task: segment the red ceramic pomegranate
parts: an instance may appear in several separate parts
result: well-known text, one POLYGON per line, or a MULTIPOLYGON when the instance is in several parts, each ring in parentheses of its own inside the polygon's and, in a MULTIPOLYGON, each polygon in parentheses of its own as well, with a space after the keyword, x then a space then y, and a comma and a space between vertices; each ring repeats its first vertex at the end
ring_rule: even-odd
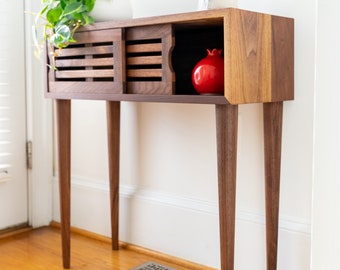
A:
POLYGON ((194 68, 192 72, 192 82, 195 89, 199 94, 224 94, 224 60, 221 54, 222 50, 215 49, 211 50, 207 49, 207 56, 198 62, 194 68))

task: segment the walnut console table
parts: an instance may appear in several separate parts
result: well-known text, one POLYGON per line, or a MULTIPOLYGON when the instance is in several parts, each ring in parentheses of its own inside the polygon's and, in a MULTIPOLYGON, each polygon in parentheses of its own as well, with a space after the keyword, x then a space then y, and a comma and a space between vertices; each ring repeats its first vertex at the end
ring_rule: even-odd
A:
POLYGON ((46 97, 54 99, 56 104, 59 164, 63 264, 64 268, 70 268, 70 119, 72 99, 85 99, 106 100, 107 112, 112 232, 112 249, 118 249, 119 153, 120 135, 120 105, 121 101, 211 104, 215 105, 216 111, 220 235, 221 270, 234 270, 235 206, 237 150, 238 104, 263 103, 265 162, 267 270, 276 270, 277 260, 279 200, 283 101, 294 99, 294 23, 293 19, 236 9, 222 9, 122 21, 101 22, 81 29, 76 36, 77 43, 71 45, 54 58, 48 49, 45 60, 50 64, 56 65, 57 69, 46 69, 46 97), (191 84, 191 70, 198 61, 205 56, 207 48, 222 48, 224 53, 225 69, 225 88, 224 95, 216 96, 201 96, 196 94, 191 84))

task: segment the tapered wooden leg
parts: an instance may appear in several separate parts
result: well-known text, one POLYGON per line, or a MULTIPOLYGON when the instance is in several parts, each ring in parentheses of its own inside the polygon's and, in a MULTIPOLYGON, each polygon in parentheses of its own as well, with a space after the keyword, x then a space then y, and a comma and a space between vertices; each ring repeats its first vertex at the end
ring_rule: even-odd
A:
POLYGON ((119 167, 120 145, 120 102, 107 101, 107 115, 108 137, 109 164, 110 191, 111 217, 112 248, 114 250, 119 250, 119 185, 119 167))
POLYGON ((263 105, 264 125, 264 136, 265 158, 265 177, 266 211, 266 230, 267 264, 267 270, 276 270, 277 268, 278 231, 279 217, 279 204, 280 182, 281 151, 282 127, 283 102, 277 102, 273 103, 266 103, 263 105))
POLYGON ((59 178, 60 194, 60 200, 61 222, 62 245, 63 263, 63 268, 70 268, 70 161, 71 121, 70 117, 71 115, 71 100, 55 100, 56 108, 57 135, 58 151, 59 178))
POLYGON ((238 105, 216 105, 216 117, 217 139, 218 169, 219 208, 220 228, 220 241, 221 263, 221 270, 234 270, 234 253, 235 231, 235 215, 236 193, 236 176, 237 154, 237 141, 238 119, 238 105))

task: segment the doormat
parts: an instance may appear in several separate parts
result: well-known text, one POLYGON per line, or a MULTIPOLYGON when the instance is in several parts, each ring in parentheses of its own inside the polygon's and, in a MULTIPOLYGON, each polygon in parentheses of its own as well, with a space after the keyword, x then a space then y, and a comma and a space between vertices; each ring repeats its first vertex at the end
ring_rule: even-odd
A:
POLYGON ((165 266, 155 262, 148 262, 141 265, 131 269, 129 270, 176 270, 176 269, 165 266))

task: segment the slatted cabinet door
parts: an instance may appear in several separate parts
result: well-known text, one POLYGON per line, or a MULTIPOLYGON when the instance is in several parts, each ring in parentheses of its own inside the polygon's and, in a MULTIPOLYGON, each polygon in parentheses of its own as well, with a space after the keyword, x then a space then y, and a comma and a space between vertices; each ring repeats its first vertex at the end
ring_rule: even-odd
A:
POLYGON ((171 53, 175 44, 175 40, 173 36, 173 24, 162 24, 160 25, 154 25, 128 28, 126 31, 126 56, 127 66, 126 70, 127 78, 127 93, 134 94, 164 94, 169 95, 174 94, 175 73, 172 68, 171 61, 171 53))
POLYGON ((49 52, 48 62, 51 67, 47 70, 49 79, 47 87, 47 96, 53 96, 57 95, 67 99, 72 98, 90 98, 105 99, 108 94, 120 94, 125 92, 125 73, 122 71, 125 70, 125 61, 123 57, 125 50, 122 28, 104 30, 79 32, 74 35, 77 42, 61 50, 48 48, 49 52))

